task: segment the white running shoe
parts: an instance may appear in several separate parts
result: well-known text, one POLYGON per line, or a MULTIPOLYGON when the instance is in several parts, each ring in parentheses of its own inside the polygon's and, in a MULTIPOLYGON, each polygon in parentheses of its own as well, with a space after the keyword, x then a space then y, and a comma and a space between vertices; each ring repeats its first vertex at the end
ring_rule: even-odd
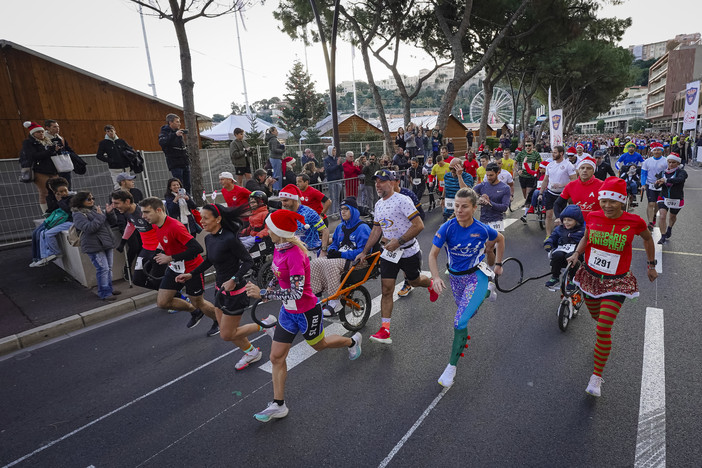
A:
POLYGON ((456 366, 448 364, 438 381, 439 384, 447 388, 453 385, 456 372, 456 366))
POLYGON ((353 339, 355 343, 353 347, 348 348, 350 360, 354 360, 361 356, 361 350, 362 336, 360 332, 356 332, 351 338, 353 339))
POLYGON ((244 353, 243 357, 239 360, 235 366, 235 370, 241 370, 247 367, 251 364, 258 361, 262 358, 262 353, 259 348, 255 348, 256 353, 252 355, 248 354, 249 353, 244 353))
POLYGON ((601 385, 605 380, 601 377, 593 374, 590 379, 588 385, 586 389, 586 393, 596 397, 601 397, 601 385))
POLYGON ((489 301, 492 302, 496 302, 497 294, 496 290, 496 286, 494 282, 490 282, 488 283, 489 297, 489 301))
MULTIPOLYGON (((269 315, 269 316, 262 320, 262 322, 268 325, 269 324, 277 324, 277 319, 274 315, 269 315)), ((268 335, 271 339, 273 339, 275 330, 275 326, 272 327, 263 329, 264 333, 268 335)))
POLYGON ((263 422, 268 422, 272 419, 278 419, 287 416, 289 410, 284 402, 282 406, 281 406, 274 402, 270 402, 265 410, 255 414, 254 416, 258 421, 263 422))

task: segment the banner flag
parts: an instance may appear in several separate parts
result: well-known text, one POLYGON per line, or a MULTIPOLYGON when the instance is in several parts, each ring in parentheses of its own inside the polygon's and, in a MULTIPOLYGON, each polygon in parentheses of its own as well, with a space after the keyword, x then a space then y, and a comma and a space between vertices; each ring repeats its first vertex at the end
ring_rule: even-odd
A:
POLYGON ((558 145, 563 145, 563 128, 564 124, 563 117, 563 109, 554 110, 549 112, 550 138, 550 143, 552 148, 558 145))
POLYGON ((696 81, 687 84, 685 95, 685 101, 683 123, 682 130, 695 130, 698 113, 700 81, 696 81))

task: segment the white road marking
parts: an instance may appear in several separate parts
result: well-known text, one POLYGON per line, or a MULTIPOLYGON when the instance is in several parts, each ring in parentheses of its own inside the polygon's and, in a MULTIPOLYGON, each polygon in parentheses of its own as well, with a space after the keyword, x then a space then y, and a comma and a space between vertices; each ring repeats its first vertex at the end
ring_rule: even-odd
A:
POLYGON ((415 431, 448 391, 451 387, 447 387, 442 389, 442 390, 426 409, 413 425, 394 447, 386 457, 379 465, 379 468, 385 468, 399 451, 415 431))
POLYGON ((666 463, 665 376, 664 343, 664 318, 663 309, 647 307, 646 312, 645 333, 639 415, 635 459, 635 468, 652 467, 665 467, 666 463))
POLYGON ((509 218, 504 220, 504 224, 505 230, 511 225, 518 220, 515 218, 509 218))
POLYGON ((657 243, 661 237, 661 233, 659 227, 655 227, 652 234, 654 242, 655 250, 655 257, 654 257, 657 262, 656 269, 657 273, 661 274, 663 270, 662 259, 663 246, 657 243))

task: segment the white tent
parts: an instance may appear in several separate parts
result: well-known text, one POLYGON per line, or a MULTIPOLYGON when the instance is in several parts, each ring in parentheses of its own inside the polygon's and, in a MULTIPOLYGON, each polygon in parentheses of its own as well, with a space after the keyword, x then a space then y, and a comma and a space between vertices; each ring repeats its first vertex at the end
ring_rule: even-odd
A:
MULTIPOLYGON (((226 119, 210 129, 200 133, 201 136, 207 138, 217 141, 221 141, 232 140, 234 137, 233 133, 235 128, 240 128, 247 132, 251 132, 251 123, 248 116, 244 115, 229 115, 226 119)), ((256 117, 256 124, 257 130, 264 133, 272 124, 256 117)), ((285 130, 278 128, 279 132, 278 139, 285 139, 289 136, 285 130)))

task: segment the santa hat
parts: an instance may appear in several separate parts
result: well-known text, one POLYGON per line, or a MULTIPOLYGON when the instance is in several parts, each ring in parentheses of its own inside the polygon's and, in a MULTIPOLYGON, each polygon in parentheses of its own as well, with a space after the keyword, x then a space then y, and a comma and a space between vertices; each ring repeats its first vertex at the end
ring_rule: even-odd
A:
POLYGON ((650 144, 650 148, 653 150, 654 149, 660 149, 662 152, 664 149, 663 145, 659 142, 654 142, 650 144))
POLYGON ((549 161, 541 161, 539 165, 540 168, 545 168, 549 165, 549 161))
POLYGON ((576 148, 571 146, 567 149, 566 154, 567 155, 569 156, 574 155, 577 153, 576 148))
POLYGON ((681 156, 680 158, 679 154, 672 152, 666 157, 667 161, 676 161, 679 163, 683 162, 682 161, 681 156))
POLYGON ((582 143, 578 143, 576 146, 576 150, 578 148, 583 148, 584 150, 584 145, 582 143))
POLYGON ((292 157, 287 157, 282 160, 282 175, 285 176, 287 166, 289 162, 294 161, 294 158, 292 157))
POLYGON ((619 177, 611 176, 604 181, 598 194, 599 196, 599 200, 605 199, 609 199, 621 202, 622 203, 626 203, 627 193, 627 186, 625 181, 619 177))
POLYGON ((587 164, 593 166, 591 167, 596 168, 597 166, 596 162, 592 157, 586 156, 579 161, 576 166, 576 169, 579 169, 583 164, 587 164))
POLYGON ((302 194, 300 190, 297 186, 292 184, 287 184, 279 193, 279 198, 285 198, 299 201, 302 194))
POLYGON ((29 134, 31 135, 38 131, 43 131, 45 127, 43 127, 38 124, 34 122, 27 121, 23 123, 24 127, 29 129, 29 134))
POLYGON ((290 238, 294 236, 298 228, 298 222, 304 225, 305 230, 309 228, 309 225, 305 224, 305 220, 303 216, 295 212, 283 209, 279 209, 268 216, 265 221, 270 231, 283 238, 290 238))

